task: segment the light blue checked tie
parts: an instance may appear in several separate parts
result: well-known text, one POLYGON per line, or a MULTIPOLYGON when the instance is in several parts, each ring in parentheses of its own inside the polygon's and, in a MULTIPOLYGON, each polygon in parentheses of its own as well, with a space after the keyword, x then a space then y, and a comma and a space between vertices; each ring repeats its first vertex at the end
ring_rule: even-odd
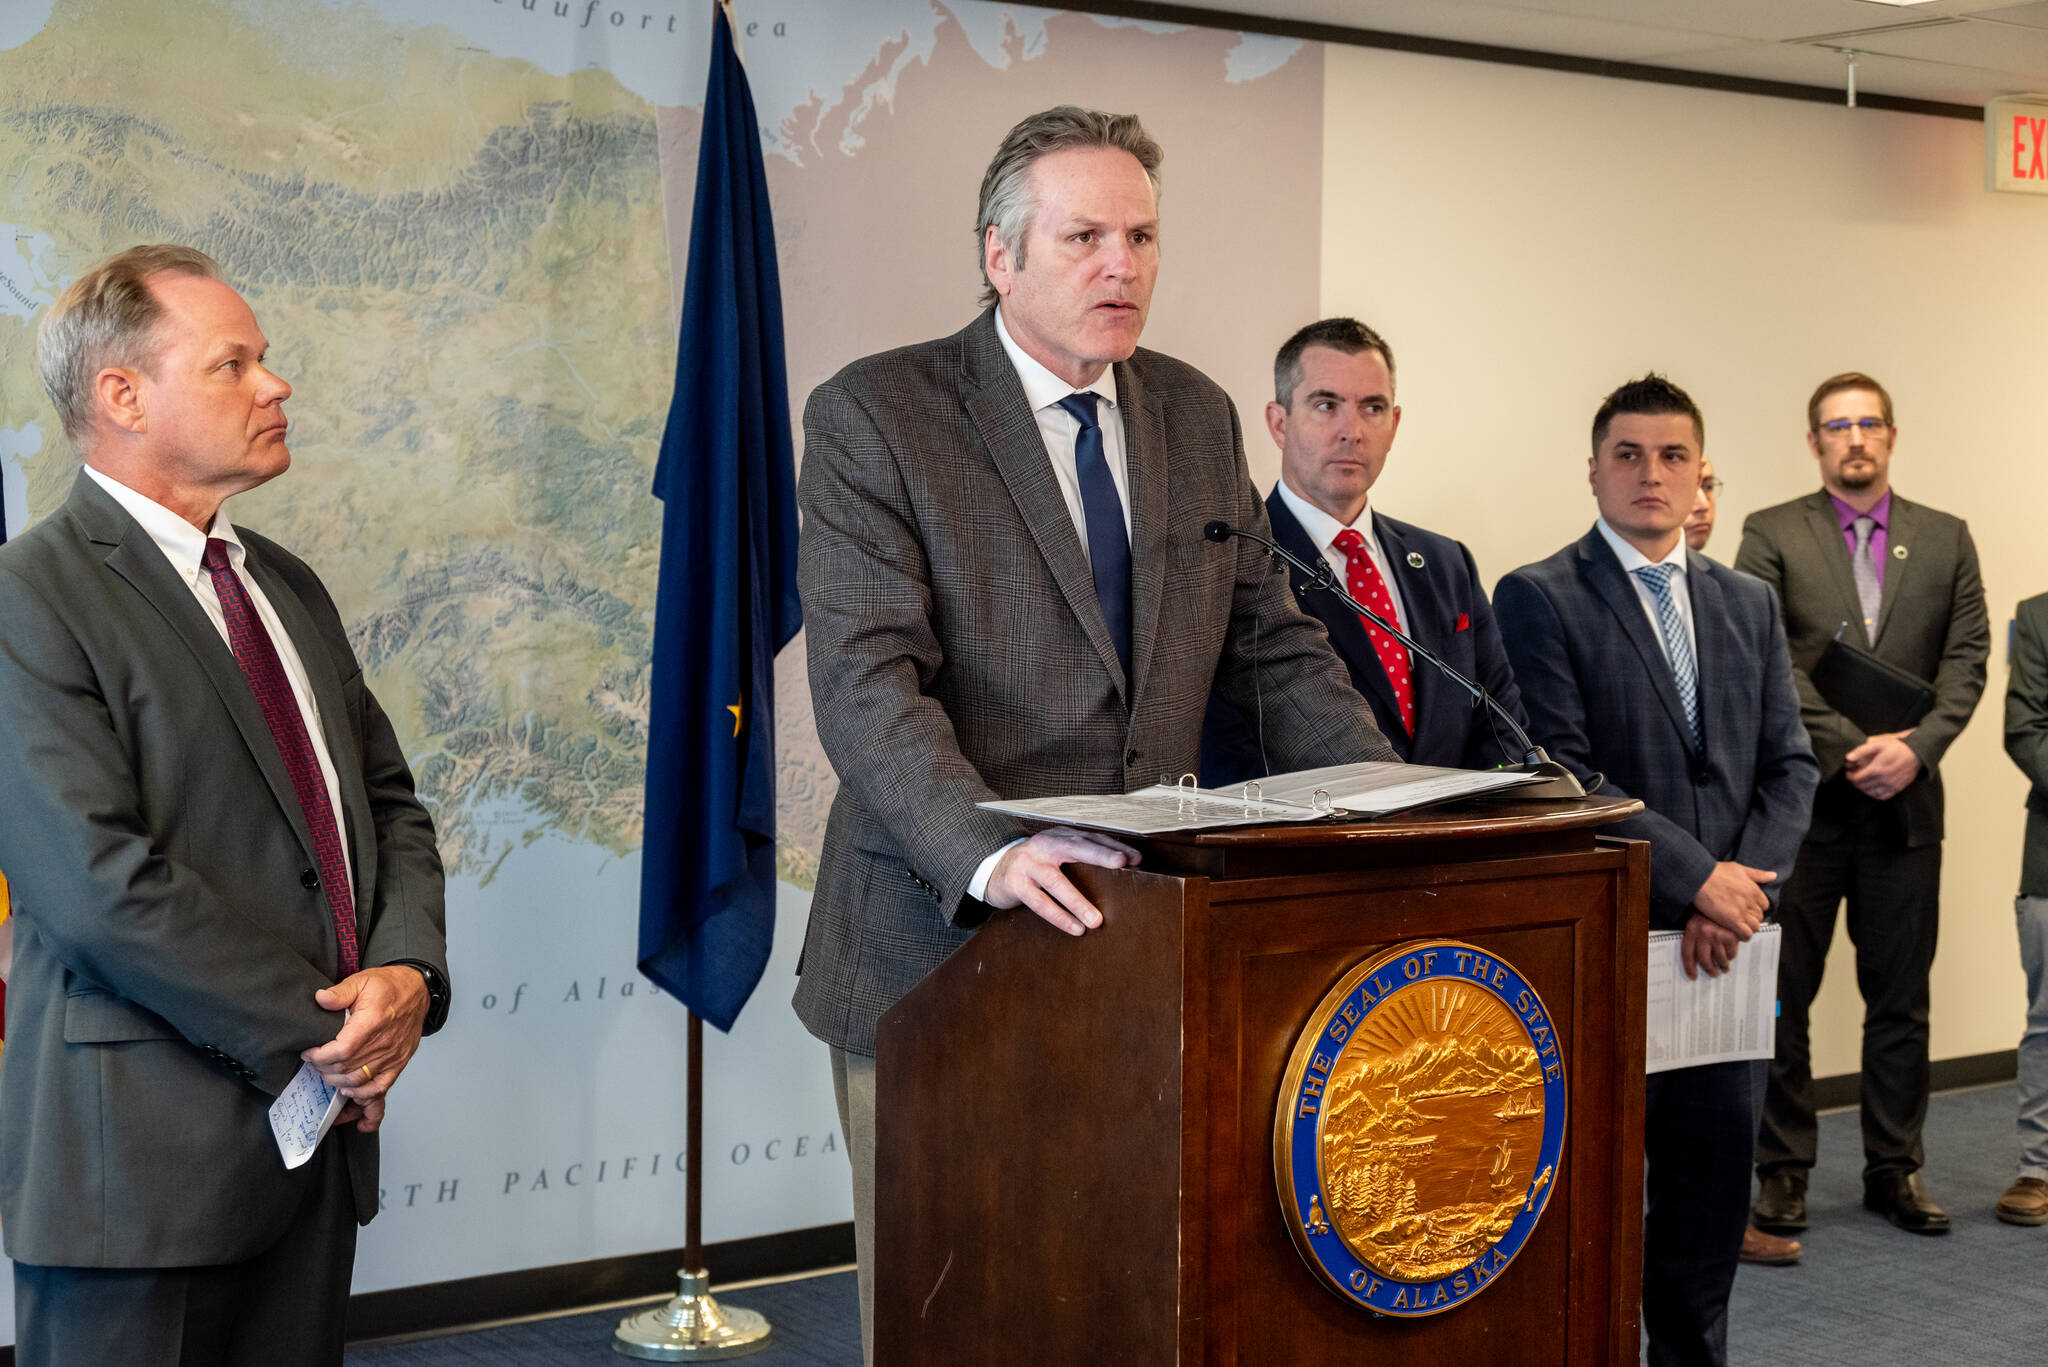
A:
POLYGON ((1697 699, 1698 672, 1693 645, 1677 609, 1670 582, 1678 567, 1670 564, 1657 564, 1639 567, 1633 571, 1649 589, 1655 605, 1655 616, 1689 726, 1696 752, 1703 747, 1697 699))

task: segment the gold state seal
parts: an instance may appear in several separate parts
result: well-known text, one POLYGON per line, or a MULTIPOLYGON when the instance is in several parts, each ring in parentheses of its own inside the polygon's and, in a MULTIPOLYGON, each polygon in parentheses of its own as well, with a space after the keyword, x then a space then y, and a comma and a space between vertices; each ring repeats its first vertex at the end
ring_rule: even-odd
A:
POLYGON ((1309 1265, 1340 1295, 1384 1312, 1411 1316, 1444 1310, 1481 1290, 1522 1247, 1547 1203, 1561 1160, 1566 1104, 1562 1057, 1553 1025, 1535 991, 1510 964, 1469 944, 1435 941, 1398 946, 1348 972, 1311 1015, 1296 1043, 1283 1083, 1275 1129, 1276 1178, 1291 1234, 1309 1265))

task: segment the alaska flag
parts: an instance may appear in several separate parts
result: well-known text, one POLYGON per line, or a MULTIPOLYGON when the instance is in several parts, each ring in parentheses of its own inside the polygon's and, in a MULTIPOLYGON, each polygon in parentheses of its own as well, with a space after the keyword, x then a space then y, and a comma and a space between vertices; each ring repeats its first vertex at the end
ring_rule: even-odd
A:
POLYGON ((653 486, 665 505, 653 652, 639 947, 640 970, 708 1022, 728 1031, 762 975, 772 944, 775 900, 773 660, 802 626, 795 579, 798 521, 775 243, 755 109, 722 5, 716 6, 673 396, 653 486))

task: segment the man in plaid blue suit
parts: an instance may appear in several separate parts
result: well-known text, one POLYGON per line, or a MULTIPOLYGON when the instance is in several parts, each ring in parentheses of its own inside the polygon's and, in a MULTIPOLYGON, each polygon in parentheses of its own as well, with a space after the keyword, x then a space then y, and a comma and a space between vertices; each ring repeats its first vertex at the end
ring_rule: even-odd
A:
MULTIPOLYGON (((1765 584, 1689 550, 1680 534, 1700 484, 1705 427, 1696 404, 1677 386, 1653 374, 1615 390, 1595 415, 1588 477, 1601 514, 1592 530, 1557 554, 1507 575, 1495 590, 1494 608, 1536 741, 1573 770, 1602 797, 1638 797, 1647 810, 1608 830, 1651 845, 1650 924, 1682 931, 1687 974, 1724 971, 1769 912, 1806 829, 1819 773, 1802 723, 1776 597, 1765 584)), ((1643 1310, 1651 1364, 1726 1364, 1726 1310, 1748 1212, 1749 1172, 1767 1064, 1757 1059, 1652 1074, 1646 1088, 1646 1182, 1643 1310)))

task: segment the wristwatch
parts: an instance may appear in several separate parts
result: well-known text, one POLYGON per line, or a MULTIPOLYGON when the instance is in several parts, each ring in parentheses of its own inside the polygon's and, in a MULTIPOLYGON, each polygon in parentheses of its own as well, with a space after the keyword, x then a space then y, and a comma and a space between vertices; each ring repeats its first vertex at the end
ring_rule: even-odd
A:
POLYGON ((430 998, 429 1008, 422 1030, 422 1036, 434 1034, 445 1024, 450 1008, 450 989, 447 979, 436 967, 424 961, 403 958, 390 961, 391 966, 403 965, 411 967, 422 973, 430 998))

